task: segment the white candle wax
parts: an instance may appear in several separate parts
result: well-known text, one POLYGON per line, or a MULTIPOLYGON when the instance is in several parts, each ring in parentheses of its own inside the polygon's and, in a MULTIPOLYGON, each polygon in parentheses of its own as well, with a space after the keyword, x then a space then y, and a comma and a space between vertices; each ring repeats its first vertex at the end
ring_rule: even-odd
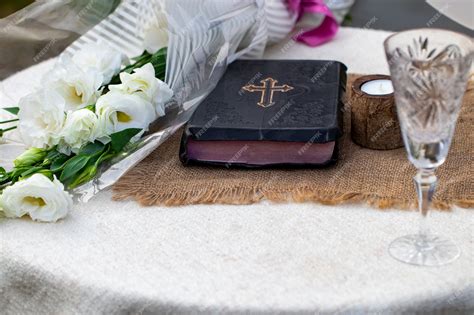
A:
POLYGON ((393 87, 391 80, 385 79, 377 79, 379 80, 374 80, 366 82, 361 86, 361 90, 367 94, 372 95, 385 95, 393 93, 394 90, 393 87))

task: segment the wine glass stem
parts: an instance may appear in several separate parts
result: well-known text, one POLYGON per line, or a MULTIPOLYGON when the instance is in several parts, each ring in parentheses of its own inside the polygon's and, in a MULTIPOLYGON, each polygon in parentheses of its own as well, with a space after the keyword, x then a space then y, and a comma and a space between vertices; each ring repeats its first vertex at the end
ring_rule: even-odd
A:
POLYGON ((435 175, 435 168, 425 168, 419 170, 417 174, 414 178, 415 183, 418 197, 418 208, 421 214, 420 223, 420 229, 419 234, 426 237, 429 233, 429 229, 427 223, 427 219, 428 211, 431 206, 432 200, 435 190, 437 182, 437 178, 435 175))

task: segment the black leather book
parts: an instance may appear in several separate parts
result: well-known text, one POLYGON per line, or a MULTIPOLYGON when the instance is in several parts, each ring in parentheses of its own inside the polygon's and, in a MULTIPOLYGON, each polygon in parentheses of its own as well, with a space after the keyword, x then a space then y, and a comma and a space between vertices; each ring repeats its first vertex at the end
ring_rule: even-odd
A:
POLYGON ((185 164, 214 164, 219 165, 256 167, 282 165, 328 165, 337 160, 337 140, 342 134, 343 97, 346 83, 346 67, 342 63, 334 61, 298 60, 251 60, 237 61, 230 65, 218 85, 198 107, 185 127, 180 150, 180 159, 185 164))

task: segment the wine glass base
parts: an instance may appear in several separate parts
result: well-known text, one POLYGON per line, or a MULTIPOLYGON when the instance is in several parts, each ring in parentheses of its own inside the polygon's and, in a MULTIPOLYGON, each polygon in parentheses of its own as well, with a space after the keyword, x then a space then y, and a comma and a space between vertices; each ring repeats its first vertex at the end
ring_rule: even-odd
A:
POLYGON ((409 264, 423 266, 439 266, 451 263, 457 259, 460 255, 460 250, 451 240, 434 235, 427 235, 417 234, 415 235, 407 235, 396 239, 389 245, 389 252, 391 256, 400 261, 409 264))

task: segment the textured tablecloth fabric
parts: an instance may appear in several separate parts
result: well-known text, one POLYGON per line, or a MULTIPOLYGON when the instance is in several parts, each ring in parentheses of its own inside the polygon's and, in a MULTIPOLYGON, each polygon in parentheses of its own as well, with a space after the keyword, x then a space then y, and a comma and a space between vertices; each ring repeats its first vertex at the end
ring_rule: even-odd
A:
MULTIPOLYGON (((359 314, 376 313, 471 313, 474 309, 474 213, 472 209, 455 209, 451 212, 433 212, 429 220, 433 232, 449 236, 461 248, 462 254, 457 261, 447 266, 424 268, 399 263, 388 255, 387 246, 394 238, 417 231, 418 213, 394 210, 381 211, 358 205, 349 205, 333 207, 314 204, 271 204, 265 202, 250 206, 201 205, 171 208, 159 207, 141 208, 134 202, 112 202, 110 192, 102 192, 88 204, 76 206, 66 219, 56 224, 34 223, 27 219, 15 220, 0 219, 0 314, 90 314, 113 313, 127 314, 144 313, 241 313, 248 312, 263 313, 286 312, 359 314)), ((266 51, 266 57, 277 59, 334 59, 344 62, 352 73, 388 73, 381 43, 390 33, 380 31, 342 28, 335 39, 327 45, 311 48, 288 40, 266 51)), ((39 84, 41 75, 53 63, 47 62, 18 74, 1 84, 2 102, 14 102, 31 90, 32 82, 39 84)))

